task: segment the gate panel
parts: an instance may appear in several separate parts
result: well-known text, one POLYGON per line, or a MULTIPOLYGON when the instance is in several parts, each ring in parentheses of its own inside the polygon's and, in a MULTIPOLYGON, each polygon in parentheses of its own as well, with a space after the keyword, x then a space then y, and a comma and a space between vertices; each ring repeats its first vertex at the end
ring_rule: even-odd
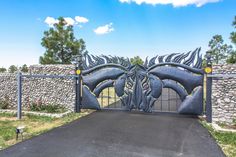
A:
POLYGON ((166 112, 176 112, 177 114, 179 106, 182 102, 179 96, 173 89, 169 88, 163 88, 162 91, 162 95, 158 98, 154 104, 153 111, 166 112))
MULTIPOLYGON (((162 101, 161 107, 167 107, 166 111, 174 111, 183 114, 202 114, 203 108, 203 99, 202 97, 203 93, 202 89, 203 81, 203 70, 201 69, 202 61, 200 53, 200 47, 194 51, 183 54, 173 54, 162 56, 157 56, 145 61, 144 65, 132 65, 129 60, 121 57, 95 56, 86 54, 84 57, 83 66, 84 70, 82 74, 84 88, 86 88, 86 95, 83 95, 83 99, 89 99, 95 101, 86 101, 91 104, 86 104, 85 101, 81 108, 86 108, 92 104, 94 109, 101 109, 101 103, 95 100, 96 97, 101 97, 101 91, 109 87, 113 87, 117 95, 120 99, 122 106, 121 108, 127 110, 137 110, 147 112, 155 111, 155 103, 160 99, 167 99, 166 102, 162 101), (178 94, 180 100, 179 101, 177 95, 173 101, 173 93, 172 95, 173 90, 178 94), (168 99, 165 96, 165 88, 169 89, 167 93, 168 99), (167 105, 163 105, 163 103, 167 103, 167 105), (182 103, 177 103, 181 101, 182 103)), ((113 108, 109 105, 104 108, 113 108)), ((103 94, 102 98, 104 98, 103 94)))
POLYGON ((114 87, 109 87, 105 89, 103 89, 103 90, 100 94, 98 98, 97 98, 99 102, 101 109, 107 109, 122 110, 122 108, 124 109, 120 101, 120 99, 116 94, 114 87))

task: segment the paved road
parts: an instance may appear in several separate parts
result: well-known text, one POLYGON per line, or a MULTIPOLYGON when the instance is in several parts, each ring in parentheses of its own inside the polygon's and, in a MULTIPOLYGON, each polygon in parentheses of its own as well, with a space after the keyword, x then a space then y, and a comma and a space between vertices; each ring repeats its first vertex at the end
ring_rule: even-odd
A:
POLYGON ((0 152, 0 157, 224 157, 224 155, 207 131, 199 123, 197 119, 189 117, 185 117, 173 115, 159 114, 154 114, 150 115, 137 113, 104 111, 99 111, 75 121, 67 125, 58 128, 36 137, 11 147, 0 152))

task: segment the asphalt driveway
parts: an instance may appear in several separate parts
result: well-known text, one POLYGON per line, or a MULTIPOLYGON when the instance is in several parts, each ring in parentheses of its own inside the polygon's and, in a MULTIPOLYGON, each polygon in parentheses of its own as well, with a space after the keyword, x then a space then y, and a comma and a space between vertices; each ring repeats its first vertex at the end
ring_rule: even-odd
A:
POLYGON ((216 143, 211 137, 206 129, 201 126, 196 118, 175 115, 163 114, 147 114, 113 111, 98 111, 71 123, 55 129, 46 133, 15 145, 0 152, 0 157, 224 157, 224 155, 216 143))

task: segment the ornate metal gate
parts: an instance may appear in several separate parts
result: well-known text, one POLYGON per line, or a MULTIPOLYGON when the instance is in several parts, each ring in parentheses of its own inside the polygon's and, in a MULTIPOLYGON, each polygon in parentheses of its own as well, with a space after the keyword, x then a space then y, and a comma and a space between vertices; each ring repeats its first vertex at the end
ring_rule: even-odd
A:
POLYGON ((149 61, 147 58, 143 65, 132 65, 128 59, 122 57, 100 56, 95 56, 86 54, 83 59, 82 68, 83 66, 82 78, 83 82, 82 89, 82 104, 81 108, 88 109, 102 109, 97 98, 104 89, 111 87, 113 87, 117 96, 121 104, 121 108, 127 110, 137 110, 147 112, 151 112, 156 111, 155 105, 163 96, 163 89, 169 89, 176 92, 176 99, 180 104, 176 105, 176 111, 181 114, 194 114, 198 115, 203 113, 203 76, 204 72, 201 68, 202 64, 202 59, 200 53, 200 48, 199 48, 191 52, 181 54, 175 53, 168 55, 152 57, 149 61))

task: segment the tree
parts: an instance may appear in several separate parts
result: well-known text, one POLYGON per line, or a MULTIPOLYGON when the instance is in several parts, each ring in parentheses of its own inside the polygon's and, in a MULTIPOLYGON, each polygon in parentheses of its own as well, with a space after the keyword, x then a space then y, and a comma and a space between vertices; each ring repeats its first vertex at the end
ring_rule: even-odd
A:
MULTIPOLYGON (((235 64, 236 62, 236 51, 235 51, 231 52, 231 53, 228 58, 227 61, 227 63, 235 64)), ((230 38, 232 42, 232 43, 236 45, 236 32, 232 32, 230 36, 230 38)), ((232 24, 232 25, 236 30, 236 17, 235 15, 234 20, 232 24)))
POLYGON ((3 67, 0 68, 0 73, 3 73, 7 71, 7 69, 3 67))
POLYGON ((138 56, 136 56, 130 59, 130 60, 133 65, 141 65, 145 62, 138 56))
POLYGON ((8 70, 8 72, 13 73, 17 71, 18 69, 15 65, 11 65, 8 70))
POLYGON ((207 67, 207 63, 206 54, 203 58, 202 63, 202 68, 203 68, 207 67))
POLYGON ((72 62, 79 53, 83 53, 86 52, 86 48, 85 43, 82 39, 77 40, 74 35, 73 29, 73 25, 68 25, 64 19, 64 18, 60 17, 59 19, 58 17, 58 23, 53 24, 55 26, 44 32, 44 36, 42 39, 41 45, 46 48, 46 51, 43 56, 40 56, 39 62, 42 64, 71 64, 72 62))
MULTIPOLYGON (((232 32, 230 38, 233 44, 234 43, 236 46, 236 32, 232 32)), ((236 30, 236 17, 235 15, 234 20, 232 24, 232 25, 236 30)))
POLYGON ((27 73, 29 69, 28 68, 26 64, 24 64, 20 69, 22 70, 20 71, 27 73))
POLYGON ((236 51, 233 51, 228 58, 226 62, 230 64, 235 64, 236 62, 236 51))
POLYGON ((221 35, 215 35, 210 41, 208 46, 212 49, 208 52, 210 52, 213 60, 211 61, 216 64, 223 63, 225 62, 229 54, 231 54, 233 50, 232 51, 232 46, 230 45, 225 44, 223 39, 221 35))

